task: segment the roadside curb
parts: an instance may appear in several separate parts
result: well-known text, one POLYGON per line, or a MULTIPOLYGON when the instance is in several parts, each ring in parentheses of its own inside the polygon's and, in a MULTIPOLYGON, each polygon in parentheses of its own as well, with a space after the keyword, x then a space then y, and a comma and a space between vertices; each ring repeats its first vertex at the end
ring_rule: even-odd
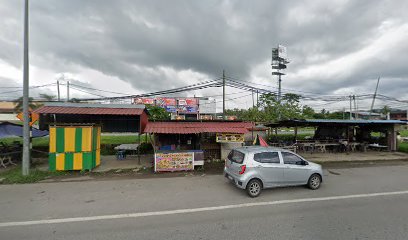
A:
POLYGON ((361 160, 341 161, 311 161, 313 162, 321 165, 324 167, 354 167, 367 167, 379 165, 389 165, 404 164, 408 164, 408 158, 405 158, 401 159, 397 159, 387 160, 381 159, 365 160, 361 160))

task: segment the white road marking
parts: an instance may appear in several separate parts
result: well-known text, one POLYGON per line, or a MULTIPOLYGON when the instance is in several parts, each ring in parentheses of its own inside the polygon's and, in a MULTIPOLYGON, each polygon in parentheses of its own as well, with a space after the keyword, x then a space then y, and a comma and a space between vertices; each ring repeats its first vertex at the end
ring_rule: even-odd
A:
POLYGON ((288 200, 284 200, 261 202, 256 202, 239 204, 208 207, 162 211, 147 212, 135 213, 119 214, 115 215, 105 215, 85 217, 62 218, 56 219, 50 219, 14 222, 4 222, 0 223, 0 227, 23 226, 35 225, 44 224, 55 224, 75 222, 83 222, 90 221, 107 220, 129 218, 136 218, 153 216, 157 216, 179 214, 212 211, 228 209, 241 208, 259 206, 265 206, 287 204, 294 203, 317 202, 321 201, 338 200, 348 199, 365 198, 384 196, 399 195, 408 194, 408 191, 396 191, 394 192, 386 192, 376 193, 360 194, 350 195, 336 196, 313 198, 308 198, 288 200))

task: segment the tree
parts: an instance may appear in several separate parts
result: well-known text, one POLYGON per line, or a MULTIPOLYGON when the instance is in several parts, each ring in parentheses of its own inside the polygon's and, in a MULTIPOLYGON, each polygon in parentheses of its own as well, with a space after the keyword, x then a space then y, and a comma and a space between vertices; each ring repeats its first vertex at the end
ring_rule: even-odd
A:
POLYGON ((385 115, 386 115, 390 112, 390 108, 386 105, 382 108, 381 113, 385 115))
POLYGON ((53 101, 57 98, 56 97, 55 95, 51 95, 43 93, 38 95, 41 97, 39 98, 45 99, 47 101, 53 101))
POLYGON ((260 99, 261 104, 261 109, 263 110, 263 114, 261 114, 263 121, 272 122, 277 120, 281 120, 299 118, 302 116, 302 110, 299 104, 300 96, 296 94, 289 93, 283 95, 281 100, 279 102, 277 95, 273 93, 269 93, 267 94, 263 94, 260 99))
POLYGON ((81 100, 77 98, 72 98, 71 97, 70 102, 75 103, 80 103, 81 100))
POLYGON ((309 119, 314 118, 315 113, 314 109, 309 106, 305 105, 304 105, 302 109, 302 118, 305 119, 309 119))
MULTIPOLYGON (((22 112, 23 110, 23 97, 21 97, 17 99, 14 101, 15 108, 14 106, 14 111, 17 112, 22 112)), ((33 98, 31 97, 28 98, 29 104, 29 109, 32 110, 33 110, 39 107, 41 105, 32 102, 33 100, 33 98)))
POLYGON ((164 108, 157 106, 150 105, 146 105, 148 113, 149 113, 149 120, 155 121, 160 120, 170 120, 170 115, 164 108))

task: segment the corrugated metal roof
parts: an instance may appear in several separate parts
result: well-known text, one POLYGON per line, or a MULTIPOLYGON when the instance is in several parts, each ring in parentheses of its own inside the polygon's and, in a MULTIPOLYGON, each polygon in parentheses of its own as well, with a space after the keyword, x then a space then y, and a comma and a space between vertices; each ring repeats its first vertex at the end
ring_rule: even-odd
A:
POLYGON ((145 105, 141 104, 110 104, 90 103, 80 103, 62 102, 48 102, 44 104, 44 106, 57 107, 68 107, 87 108, 122 108, 120 109, 136 108, 145 109, 145 105))
POLYGON ((96 115, 140 115, 144 112, 144 108, 118 108, 106 107, 108 108, 99 107, 95 108, 91 107, 75 107, 55 106, 44 106, 40 108, 34 111, 34 112, 44 114, 73 114, 96 115))
POLYGON ((252 127, 252 123, 244 122, 149 122, 146 126, 144 132, 149 133, 175 134, 185 134, 208 133, 237 133, 242 134, 248 132, 248 128, 252 127))
POLYGON ((302 122, 321 123, 342 123, 349 124, 347 123, 366 124, 402 124, 406 123, 405 121, 395 120, 347 120, 327 119, 309 119, 307 120, 294 120, 292 121, 302 122))
POLYGON ((292 120, 286 120, 280 121, 276 123, 266 124, 266 126, 274 127, 283 126, 300 126, 304 125, 305 126, 309 125, 317 126, 322 124, 327 125, 325 124, 342 125, 374 125, 403 124, 407 124, 407 121, 395 120, 353 120, 331 119, 310 119, 306 120, 302 119, 294 119, 292 120))

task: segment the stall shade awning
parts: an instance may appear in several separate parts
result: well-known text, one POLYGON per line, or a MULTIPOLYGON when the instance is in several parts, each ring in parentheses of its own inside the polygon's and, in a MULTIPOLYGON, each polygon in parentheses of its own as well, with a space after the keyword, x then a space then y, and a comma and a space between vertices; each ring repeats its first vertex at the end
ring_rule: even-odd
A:
POLYGON ((144 109, 140 108, 107 108, 100 107, 96 108, 92 107, 74 107, 52 106, 44 106, 34 111, 37 113, 42 114, 70 114, 93 115, 141 115, 144 111, 144 109))
MULTIPOLYGON (((0 123, 0 138, 15 137, 22 137, 23 135, 23 127, 22 125, 14 124, 6 122, 2 122, 4 123, 0 123)), ((35 137, 41 137, 46 136, 48 135, 48 131, 42 131, 35 128, 32 128, 32 136, 35 137)))
POLYGON ((248 128, 253 127, 252 123, 244 122, 150 122, 146 125, 145 132, 148 133, 175 134, 186 134, 209 133, 234 133, 243 134, 248 132, 248 128))

